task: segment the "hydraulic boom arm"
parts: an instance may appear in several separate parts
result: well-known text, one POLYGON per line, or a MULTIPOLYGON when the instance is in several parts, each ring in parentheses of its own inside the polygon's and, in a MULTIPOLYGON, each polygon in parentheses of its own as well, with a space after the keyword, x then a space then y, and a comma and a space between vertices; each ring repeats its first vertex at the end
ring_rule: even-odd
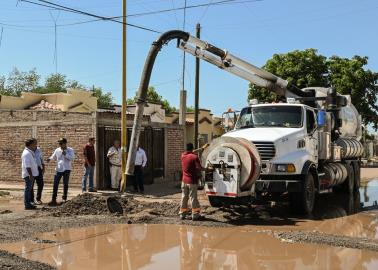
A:
POLYGON ((153 67, 157 54, 165 44, 174 39, 178 39, 178 47, 186 52, 191 54, 237 76, 246 80, 258 86, 266 88, 276 93, 280 96, 291 97, 306 97, 309 93, 303 91, 297 88, 289 86, 287 81, 249 63, 233 55, 228 52, 190 35, 189 33, 178 30, 172 30, 161 35, 152 45, 146 60, 137 96, 137 107, 135 113, 130 145, 128 152, 128 156, 126 168, 126 173, 132 175, 134 170, 134 165, 140 130, 144 107, 147 95, 147 91, 153 67))

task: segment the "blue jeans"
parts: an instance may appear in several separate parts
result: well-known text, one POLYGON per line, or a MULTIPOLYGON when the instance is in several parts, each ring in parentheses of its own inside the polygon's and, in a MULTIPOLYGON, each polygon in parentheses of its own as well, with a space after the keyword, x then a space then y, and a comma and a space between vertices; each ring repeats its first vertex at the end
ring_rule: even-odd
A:
POLYGON ((55 176, 54 177, 53 193, 52 197, 52 201, 56 202, 57 195, 58 191, 59 183, 62 177, 63 177, 63 194, 62 198, 63 200, 67 200, 68 186, 70 173, 71 171, 69 170, 67 170, 63 172, 56 172, 55 176))
POLYGON ((93 190, 93 186, 94 170, 95 167, 93 166, 85 166, 84 173, 84 175, 82 179, 82 191, 85 192, 86 190, 87 182, 88 177, 89 179, 89 190, 93 190))
POLYGON ((24 203, 25 207, 29 207, 32 206, 31 202, 31 197, 33 182, 29 177, 25 177, 24 179, 25 183, 24 199, 24 203))

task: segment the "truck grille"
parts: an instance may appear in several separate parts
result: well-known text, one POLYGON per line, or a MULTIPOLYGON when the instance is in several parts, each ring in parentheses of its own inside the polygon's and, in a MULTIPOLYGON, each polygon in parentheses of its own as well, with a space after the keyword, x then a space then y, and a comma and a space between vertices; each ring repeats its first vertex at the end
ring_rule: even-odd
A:
POLYGON ((258 150, 262 161, 268 161, 272 159, 275 155, 276 153, 275 146, 273 142, 252 142, 256 147, 258 150))

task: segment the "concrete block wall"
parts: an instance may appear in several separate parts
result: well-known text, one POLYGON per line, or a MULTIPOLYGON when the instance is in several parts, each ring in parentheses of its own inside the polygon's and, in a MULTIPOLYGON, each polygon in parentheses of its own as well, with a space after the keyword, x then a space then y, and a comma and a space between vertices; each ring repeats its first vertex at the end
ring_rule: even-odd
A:
MULTIPOLYGON (((83 172, 83 147, 87 142, 89 137, 96 136, 96 126, 94 114, 88 113, 79 113, 52 111, 0 111, 0 181, 22 181, 21 176, 21 162, 20 157, 24 147, 24 140, 31 137, 37 138, 43 152, 45 159, 52 154, 54 150, 58 147, 57 140, 61 137, 67 138, 69 146, 75 150, 76 158, 73 164, 73 168, 70 180, 71 185, 79 186, 81 183, 81 179, 83 172)), ((46 166, 45 182, 52 183, 54 174, 55 163, 52 162, 46 166)))

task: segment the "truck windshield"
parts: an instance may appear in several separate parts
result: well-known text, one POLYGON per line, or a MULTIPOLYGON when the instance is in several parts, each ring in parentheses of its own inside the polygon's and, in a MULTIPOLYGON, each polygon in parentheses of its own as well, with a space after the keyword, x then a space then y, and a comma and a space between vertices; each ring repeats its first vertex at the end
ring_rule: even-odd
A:
POLYGON ((260 107, 250 108, 252 107, 245 108, 241 111, 240 116, 236 124, 235 128, 238 129, 252 127, 275 127, 294 128, 298 128, 302 126, 302 111, 301 107, 297 106, 264 106, 260 107))

